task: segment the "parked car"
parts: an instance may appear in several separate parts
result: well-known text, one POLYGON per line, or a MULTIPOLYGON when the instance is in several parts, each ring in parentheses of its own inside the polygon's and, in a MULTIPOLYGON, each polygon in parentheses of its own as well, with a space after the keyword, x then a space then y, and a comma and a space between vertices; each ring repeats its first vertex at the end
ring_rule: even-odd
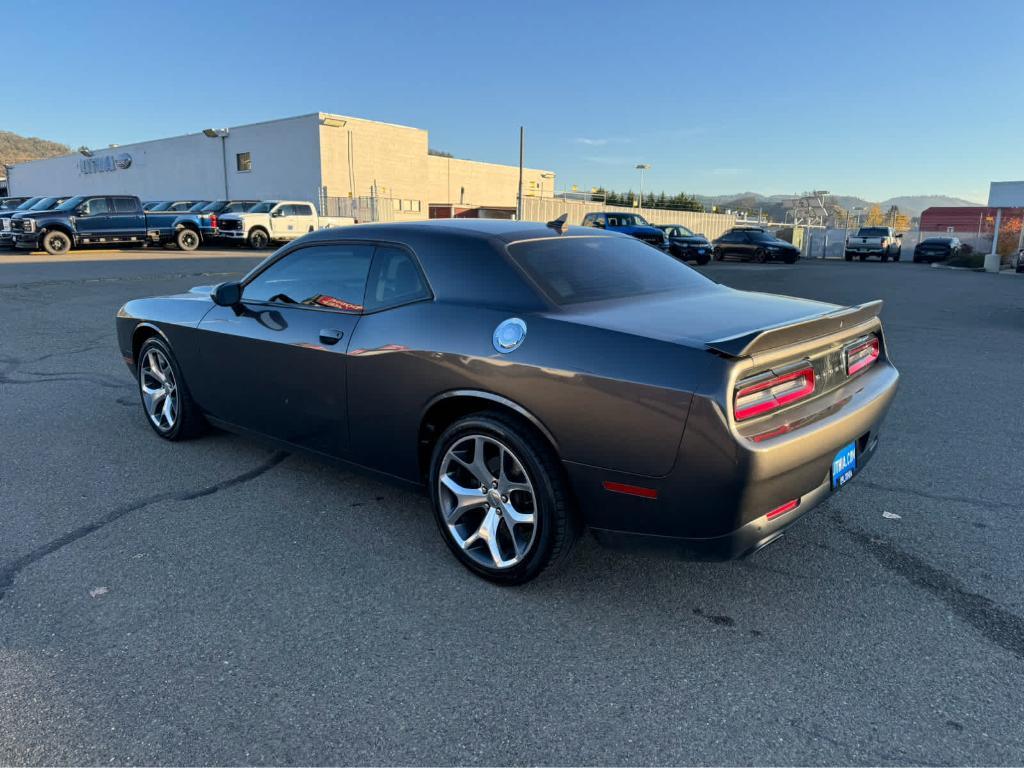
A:
POLYGON ((736 258, 763 263, 775 260, 783 261, 788 264, 794 264, 800 257, 800 250, 789 242, 779 239, 762 228, 738 227, 730 230, 714 241, 714 258, 721 260, 728 258, 736 258))
POLYGON ((209 203, 211 201, 183 200, 176 201, 160 201, 152 203, 150 208, 144 208, 147 212, 151 211, 156 212, 184 212, 200 208, 209 203))
POLYGON ((7 211, 13 210, 30 198, 25 196, 17 197, 10 196, 0 198, 0 213, 7 211))
POLYGON ((1016 273, 1024 273, 1024 250, 1020 250, 1015 253, 1012 266, 1014 267, 1016 273))
POLYGON ((243 213, 233 213, 218 216, 218 236, 229 241, 244 242, 254 249, 266 248, 272 242, 287 242, 319 229, 354 224, 354 219, 349 217, 323 217, 318 215, 313 204, 307 201, 262 201, 243 213))
MULTIPOLYGON (((21 202, 12 205, 7 210, 0 210, 0 245, 9 249, 13 244, 14 236, 11 229, 13 216, 16 213, 30 210, 35 204, 44 199, 44 197, 36 196, 37 197, 20 198, 21 202)), ((8 198, 8 200, 14 200, 17 198, 8 198)))
POLYGON ((90 195, 70 198, 50 211, 27 211, 12 220, 16 247, 31 249, 42 248, 52 255, 61 255, 79 246, 97 244, 154 244, 175 242, 187 251, 199 244, 196 229, 179 226, 182 221, 192 222, 193 215, 170 212, 144 212, 138 197, 90 195))
POLYGON ((913 263, 928 263, 936 261, 944 261, 959 255, 962 249, 961 241, 955 237, 944 237, 940 236, 925 238, 914 247, 913 258, 913 263))
POLYGON ((895 261, 899 261, 901 256, 901 242, 903 235, 897 233, 890 227, 861 227, 855 235, 847 238, 844 255, 847 261, 852 261, 855 255, 863 262, 869 255, 878 255, 883 263, 891 258, 895 261))
POLYGON ((211 203, 206 201, 195 202, 188 210, 182 212, 170 207, 164 208, 158 207, 146 212, 148 242, 157 242, 165 244, 174 244, 182 251, 193 251, 203 243, 208 233, 212 232, 211 225, 211 216, 215 219, 216 214, 203 213, 211 203))
POLYGON ((599 213, 587 213, 582 222, 583 226, 596 228, 629 235, 661 249, 668 250, 668 241, 663 231, 647 222, 642 215, 627 213, 599 213))
POLYGON ((170 202, 168 201, 151 200, 142 202, 143 211, 147 211, 151 210, 158 205, 170 202))
POLYGON ((703 234, 695 234, 685 226, 679 225, 657 225, 663 231, 668 241, 668 249, 670 254, 684 261, 689 260, 695 261, 700 265, 705 265, 712 259, 713 247, 703 234))
POLYGON ((71 196, 55 197, 51 196, 40 199, 29 207, 23 210, 17 210, 9 212, 9 216, 0 211, 0 249, 12 249, 15 245, 15 235, 12 225, 12 220, 20 218, 29 211, 45 211, 52 210, 67 200, 71 196))
POLYGON ((199 218, 200 232, 204 242, 211 242, 218 237, 219 216, 228 213, 241 213, 247 211, 261 201, 255 200, 218 200, 208 203, 199 210, 199 218))
POLYGON ((190 294, 132 300, 116 313, 117 342, 138 386, 144 419, 161 438, 179 440, 199 434, 207 422, 336 459, 421 488, 429 494, 439 531, 456 558, 479 576, 507 584, 523 583, 565 556, 583 525, 605 543, 654 543, 690 555, 725 559, 753 552, 777 539, 788 525, 846 484, 876 453, 882 421, 896 392, 898 373, 889 361, 876 302, 849 307, 727 288, 633 237, 587 228, 492 220, 437 220, 428 222, 365 225, 314 232, 280 249, 239 281, 193 288, 190 294))

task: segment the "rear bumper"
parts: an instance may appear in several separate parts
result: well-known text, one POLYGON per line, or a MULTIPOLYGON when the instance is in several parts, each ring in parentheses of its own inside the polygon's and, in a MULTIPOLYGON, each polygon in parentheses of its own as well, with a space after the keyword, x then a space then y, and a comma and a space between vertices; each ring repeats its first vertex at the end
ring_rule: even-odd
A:
POLYGON ((601 542, 670 550, 681 555, 707 559, 734 559, 760 547, 831 494, 832 461, 843 446, 856 441, 858 473, 876 453, 881 425, 895 395, 900 375, 887 361, 842 387, 817 399, 813 408, 792 410, 786 419, 792 426, 783 431, 762 431, 754 425, 740 434, 729 427, 715 403, 695 396, 674 468, 667 476, 655 477, 629 475, 600 468, 565 462, 567 474, 585 521, 601 542), (796 507, 769 519, 768 514, 796 500, 796 507), (607 488, 609 482, 616 489, 640 489, 644 495, 607 488))

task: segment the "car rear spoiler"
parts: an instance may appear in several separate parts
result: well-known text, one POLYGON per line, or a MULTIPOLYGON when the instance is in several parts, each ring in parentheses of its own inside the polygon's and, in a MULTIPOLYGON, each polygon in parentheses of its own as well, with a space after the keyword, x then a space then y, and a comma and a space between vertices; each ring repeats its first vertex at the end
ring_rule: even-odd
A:
POLYGON ((826 336, 866 323, 877 317, 883 305, 881 299, 845 308, 823 315, 794 323, 763 329, 705 343, 709 350, 733 357, 740 357, 826 336))

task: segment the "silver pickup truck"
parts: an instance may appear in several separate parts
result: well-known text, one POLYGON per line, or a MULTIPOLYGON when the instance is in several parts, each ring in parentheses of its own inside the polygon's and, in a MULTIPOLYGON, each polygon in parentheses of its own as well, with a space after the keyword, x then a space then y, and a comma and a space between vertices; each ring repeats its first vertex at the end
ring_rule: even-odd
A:
POLYGON ((854 236, 848 236, 845 247, 845 259, 851 262, 856 255, 863 261, 870 255, 878 255, 883 263, 891 258, 895 261, 900 261, 902 234, 898 234, 890 227, 869 226, 860 228, 854 236))

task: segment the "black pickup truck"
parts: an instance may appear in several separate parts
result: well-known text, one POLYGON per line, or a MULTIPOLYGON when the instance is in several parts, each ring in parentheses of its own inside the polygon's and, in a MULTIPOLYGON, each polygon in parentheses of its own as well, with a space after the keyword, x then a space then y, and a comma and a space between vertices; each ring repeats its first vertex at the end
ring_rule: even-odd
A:
POLYGON ((91 195, 73 197, 54 209, 47 211, 28 211, 11 222, 17 248, 36 249, 41 248, 51 255, 60 255, 82 245, 109 244, 160 244, 175 243, 181 250, 192 251, 202 243, 199 218, 194 212, 145 212, 138 197, 91 195))

